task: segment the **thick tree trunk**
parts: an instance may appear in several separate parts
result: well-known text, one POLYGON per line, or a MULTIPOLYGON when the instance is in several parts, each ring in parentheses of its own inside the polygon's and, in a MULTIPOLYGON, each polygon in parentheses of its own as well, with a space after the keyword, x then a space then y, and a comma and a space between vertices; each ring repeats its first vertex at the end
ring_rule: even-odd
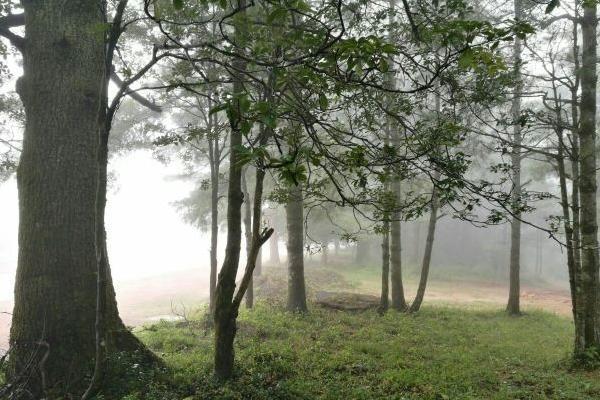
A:
POLYGON ((599 332, 598 298, 599 294, 598 257, 597 195, 596 152, 596 98, 597 76, 596 68, 597 58, 596 34, 597 18, 596 5, 591 2, 584 2, 584 16, 581 22, 582 32, 582 58, 581 81, 582 93, 581 97, 580 114, 581 122, 579 134, 580 144, 580 177, 581 235, 582 257, 581 262, 583 301, 583 318, 584 324, 582 336, 583 349, 576 349, 576 356, 580 356, 585 351, 598 349, 600 343, 599 332))
MULTIPOLYGON (((423 301, 428 279, 434 242, 438 216, 439 202, 439 198, 436 187, 434 185, 431 200, 431 208, 424 254, 422 262, 422 267, 420 279, 415 299, 410 307, 410 312, 418 312, 423 301)), ((439 174, 436 178, 439 179, 439 174)))
MULTIPOLYGON (((511 315, 520 315, 520 263, 521 241, 521 225, 520 218, 521 214, 519 210, 521 199, 521 158, 522 130, 520 122, 522 89, 521 58, 521 50, 522 44, 520 38, 515 37, 513 56, 516 83, 514 96, 512 102, 511 112, 513 120, 513 147, 511 156, 513 189, 511 195, 511 201, 513 208, 513 216, 511 222, 511 240, 509 264, 509 293, 508 302, 506 310, 511 315)), ((523 15, 521 0, 514 0, 515 20, 521 20, 523 15)))
POLYGON ((286 205, 286 212, 287 232, 288 238, 287 242, 288 264, 288 293, 287 310, 297 312, 307 312, 305 281, 304 272, 304 232, 303 225, 304 221, 303 202, 303 195, 301 185, 295 185, 290 188, 290 194, 289 199, 286 205))
POLYGON ((103 324, 107 333, 107 347, 126 350, 141 345, 123 325, 119 318, 106 250, 103 219, 106 187, 106 161, 98 165, 98 135, 102 125, 99 115, 104 104, 105 66, 105 42, 96 29, 105 22, 105 15, 99 3, 84 0, 66 3, 52 0, 44 2, 24 2, 26 43, 23 53, 24 74, 16 86, 26 112, 26 123, 18 177, 20 222, 19 231, 19 254, 15 291, 15 302, 10 339, 11 349, 9 377, 15 385, 31 392, 36 399, 49 390, 60 396, 80 395, 96 354, 95 330, 97 301, 97 285, 105 287, 103 324), (105 274, 98 282, 96 228, 100 232, 98 253, 102 257, 100 269, 105 274), (101 192, 100 202, 96 203, 97 191, 101 192))

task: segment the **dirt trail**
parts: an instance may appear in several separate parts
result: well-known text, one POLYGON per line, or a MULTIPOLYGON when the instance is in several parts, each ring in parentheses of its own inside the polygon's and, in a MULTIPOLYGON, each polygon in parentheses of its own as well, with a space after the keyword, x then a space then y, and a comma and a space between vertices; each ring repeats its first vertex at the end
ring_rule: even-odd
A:
MULTIPOLYGON (((466 282, 444 283, 432 282, 427 291, 425 300, 436 301, 454 304, 477 304, 504 305, 506 301, 508 291, 508 287, 502 284, 485 282, 466 282)), ((551 312, 567 317, 572 316, 570 294, 567 289, 551 288, 544 288, 524 286, 521 291, 521 304, 524 309, 539 309, 551 312)), ((407 291, 407 298, 410 299, 414 296, 414 291, 409 287, 407 291)))

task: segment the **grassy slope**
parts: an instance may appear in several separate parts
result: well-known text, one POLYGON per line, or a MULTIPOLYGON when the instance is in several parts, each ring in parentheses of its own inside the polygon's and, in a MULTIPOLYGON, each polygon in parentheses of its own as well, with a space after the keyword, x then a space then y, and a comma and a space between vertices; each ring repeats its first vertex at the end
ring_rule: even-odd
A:
MULTIPOLYGON (((357 314, 326 310, 313 306, 309 315, 292 315, 282 310, 281 304, 276 301, 269 304, 261 303, 252 311, 242 311, 236 344, 238 373, 234 381, 226 385, 217 385, 211 378, 212 352, 212 336, 199 322, 177 323, 162 323, 139 331, 140 337, 164 358, 172 370, 173 389, 155 388, 153 395, 145 385, 138 396, 132 395, 128 399, 165 399, 169 398, 212 399, 546 399, 600 399, 600 374, 569 370, 568 360, 572 337, 572 323, 567 319, 539 311, 532 311, 519 318, 509 318, 496 307, 484 304, 460 308, 440 305, 425 307, 418 315, 405 315, 391 312, 382 318, 371 311, 357 314)), ((370 291, 378 277, 367 269, 348 269, 338 278, 329 271, 309 269, 308 282, 313 291, 333 288, 337 290, 370 291)), ((281 276, 270 277, 271 287, 280 284, 281 276)))
POLYGON ((407 316, 392 312, 381 318, 373 313, 350 314, 313 308, 308 316, 292 315, 262 304, 255 311, 242 313, 237 345, 238 371, 237 381, 224 387, 212 384, 210 377, 212 353, 212 337, 200 335, 188 326, 175 327, 171 324, 163 323, 139 334, 157 352, 164 352, 167 363, 174 368, 177 385, 199 394, 193 399, 235 399, 239 398, 268 399, 317 398, 332 399, 600 399, 600 384, 597 373, 569 372, 565 363, 571 344, 571 327, 568 321, 549 314, 535 312, 521 318, 508 318, 501 312, 490 310, 466 310, 454 308, 425 308, 419 315, 407 316))

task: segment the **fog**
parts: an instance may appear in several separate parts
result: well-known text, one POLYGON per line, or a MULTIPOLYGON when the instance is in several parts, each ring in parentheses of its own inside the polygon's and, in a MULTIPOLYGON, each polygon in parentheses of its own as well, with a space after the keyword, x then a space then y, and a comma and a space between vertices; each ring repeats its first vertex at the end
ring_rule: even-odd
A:
MULTIPOLYGON (((188 195, 194 186, 193 182, 174 178, 179 171, 177 165, 165 166, 153 158, 151 152, 139 150, 113 159, 110 163, 114 178, 108 196, 107 220, 108 240, 112 272, 117 289, 127 290, 128 285, 155 277, 171 276, 175 273, 188 272, 200 277, 209 275, 209 238, 207 234, 184 222, 172 203, 188 195)), ((445 215, 438 226, 431 270, 439 273, 468 270, 487 279, 503 281, 507 273, 509 237, 507 225, 478 228, 465 221, 459 221, 445 215)), ((0 301, 12 301, 17 257, 18 207, 16 180, 12 178, 0 186, 0 301)), ((522 256, 524 278, 535 273, 541 262, 543 275, 541 282, 563 285, 567 284, 565 258, 558 243, 532 227, 524 226, 522 256)), ((403 229, 403 257, 408 269, 416 269, 422 254, 426 232, 426 215, 421 221, 405 223, 403 229)), ((363 262, 376 267, 379 262, 380 247, 376 236, 361 256, 363 262)), ((196 287, 200 295, 206 295, 208 288, 200 286, 196 287)), ((221 237, 219 249, 222 253, 225 238, 221 237)), ((525 217, 532 220, 536 217, 535 213, 525 217)), ((284 254, 284 246, 280 243, 280 251, 284 254)))

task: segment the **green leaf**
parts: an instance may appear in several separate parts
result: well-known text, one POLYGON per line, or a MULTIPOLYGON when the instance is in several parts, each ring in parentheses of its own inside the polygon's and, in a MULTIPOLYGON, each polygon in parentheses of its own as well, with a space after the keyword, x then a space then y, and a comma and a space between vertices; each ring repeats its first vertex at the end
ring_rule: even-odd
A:
POLYGON ((176 10, 179 10, 183 8, 183 0, 173 0, 173 5, 176 10))
POLYGON ((284 19, 287 15, 287 11, 285 8, 281 7, 276 7, 267 17, 267 23, 271 24, 276 21, 280 21, 284 19))
POLYGON ((554 9, 560 5, 560 0, 551 0, 548 4, 545 10, 546 15, 547 14, 551 13, 554 9))
POLYGON ((474 55, 473 51, 469 48, 462 52, 458 61, 459 68, 460 67, 464 69, 468 69, 474 65, 474 55))
POLYGON ((325 112, 328 108, 329 102, 327 98, 324 94, 319 94, 319 106, 321 110, 321 111, 325 112))

